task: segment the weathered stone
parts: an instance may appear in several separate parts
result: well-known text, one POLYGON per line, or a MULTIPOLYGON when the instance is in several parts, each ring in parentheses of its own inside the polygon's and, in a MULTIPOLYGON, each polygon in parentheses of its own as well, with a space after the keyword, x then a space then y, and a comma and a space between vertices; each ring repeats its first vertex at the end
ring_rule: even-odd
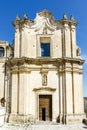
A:
MULTIPOLYGON (((15 30, 15 34, 14 45, 11 47, 7 44, 3 42, 0 42, 0 46, 4 48, 5 55, 1 57, 0 64, 0 70, 1 68, 0 75, 1 75, 0 80, 0 99, 4 98, 6 102, 3 103, 6 107, 6 121, 12 123, 36 122, 44 120, 45 121, 51 121, 56 122, 58 118, 59 122, 64 124, 69 123, 82 122, 82 120, 85 116, 84 111, 82 90, 83 88, 82 84, 83 80, 83 71, 82 66, 84 62, 81 57, 80 51, 78 48, 76 41, 76 30, 77 22, 74 20, 68 20, 66 15, 64 15, 64 19, 60 20, 55 20, 53 17, 51 12, 45 10, 37 13, 35 20, 29 20, 25 14, 24 19, 20 20, 16 19, 13 23, 15 30), (14 55, 12 54, 14 50, 14 55)), ((3 49, 1 47, 1 51, 3 51, 3 49)))

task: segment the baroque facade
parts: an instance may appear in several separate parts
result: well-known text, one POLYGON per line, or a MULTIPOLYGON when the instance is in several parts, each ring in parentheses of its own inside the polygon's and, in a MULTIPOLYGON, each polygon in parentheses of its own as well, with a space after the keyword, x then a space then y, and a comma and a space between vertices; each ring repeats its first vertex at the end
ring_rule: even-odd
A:
POLYGON ((35 20, 29 20, 25 13, 23 19, 20 19, 18 15, 13 23, 15 31, 14 44, 11 46, 8 45, 7 42, 0 42, 0 76, 1 74, 0 83, 0 97, 1 105, 6 107, 6 112, 5 121, 12 123, 20 123, 32 121, 51 121, 63 123, 81 122, 84 116, 85 116, 84 112, 83 95, 83 81, 82 77, 83 75, 83 71, 82 66, 84 62, 80 55, 80 49, 76 43, 76 29, 77 23, 72 15, 69 20, 65 13, 62 20, 55 20, 51 12, 45 10, 37 13, 35 20))

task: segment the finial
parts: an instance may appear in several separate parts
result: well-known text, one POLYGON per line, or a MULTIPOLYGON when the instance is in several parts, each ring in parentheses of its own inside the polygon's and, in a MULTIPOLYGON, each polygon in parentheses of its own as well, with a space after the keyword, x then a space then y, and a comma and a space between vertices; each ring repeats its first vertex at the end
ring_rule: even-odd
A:
POLYGON ((67 20, 68 19, 66 13, 64 13, 63 18, 63 20, 67 20))
POLYGON ((16 19, 17 21, 21 19, 20 18, 17 14, 16 19))
POLYGON ((26 12, 23 17, 25 21, 27 19, 28 19, 26 12))
POLYGON ((74 16, 71 15, 70 18, 71 21, 75 21, 74 16))

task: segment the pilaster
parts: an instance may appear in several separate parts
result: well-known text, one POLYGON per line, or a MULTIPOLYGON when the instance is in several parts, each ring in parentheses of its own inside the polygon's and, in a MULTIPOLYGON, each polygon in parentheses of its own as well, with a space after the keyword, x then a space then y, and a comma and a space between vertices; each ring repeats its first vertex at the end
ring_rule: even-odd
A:
POLYGON ((71 31, 70 29, 71 39, 71 54, 72 58, 75 58, 76 56, 76 27, 73 25, 71 25, 71 31))
POLYGON ((19 25, 16 25, 15 30, 15 41, 14 45, 15 43, 14 48, 14 57, 20 58, 18 57, 20 57, 20 53, 21 49, 20 51, 21 38, 21 33, 19 25))
POLYGON ((66 22, 64 25, 64 37, 65 51, 65 56, 67 57, 71 57, 71 47, 70 34, 70 28, 68 24, 66 22))

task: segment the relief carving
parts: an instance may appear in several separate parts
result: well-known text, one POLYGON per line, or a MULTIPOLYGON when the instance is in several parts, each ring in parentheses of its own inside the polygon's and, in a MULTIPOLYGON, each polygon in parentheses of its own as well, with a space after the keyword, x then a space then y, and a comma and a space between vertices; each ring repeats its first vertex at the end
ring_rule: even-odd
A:
POLYGON ((43 74, 42 77, 42 85, 45 86, 47 85, 47 74, 43 74))
POLYGON ((48 81, 47 77, 48 71, 49 71, 47 67, 45 65, 43 68, 42 67, 40 72, 42 76, 42 86, 47 86, 47 79, 48 81))
POLYGON ((43 30, 43 34, 47 34, 47 27, 44 27, 43 30))
POLYGON ((76 54, 77 52, 77 56, 80 56, 81 54, 81 50, 78 46, 77 50, 76 54))

